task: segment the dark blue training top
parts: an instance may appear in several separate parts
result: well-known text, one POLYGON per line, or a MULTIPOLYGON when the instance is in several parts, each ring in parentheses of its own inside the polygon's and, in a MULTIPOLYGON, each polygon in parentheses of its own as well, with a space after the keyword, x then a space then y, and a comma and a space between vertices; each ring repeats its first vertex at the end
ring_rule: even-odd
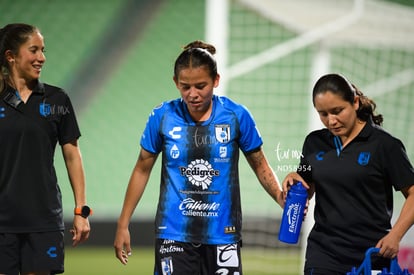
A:
POLYGON ((401 141, 368 121, 360 133, 350 143, 343 147, 340 138, 331 134, 328 129, 314 131, 307 136, 303 148, 303 156, 300 167, 307 167, 299 172, 306 181, 315 185, 315 224, 309 236, 306 257, 306 268, 322 268, 344 273, 350 271, 353 266, 358 266, 362 263, 365 251, 376 244, 391 228, 391 221, 393 210, 393 189, 400 190, 414 184, 414 170, 407 156, 403 145, 401 141))
POLYGON ((62 212, 61 194, 53 164, 56 144, 63 145, 79 138, 80 134, 73 108, 68 96, 62 89, 39 82, 25 104, 21 101, 16 91, 10 87, 0 93, 0 233, 10 232, 14 233, 64 230, 62 212))

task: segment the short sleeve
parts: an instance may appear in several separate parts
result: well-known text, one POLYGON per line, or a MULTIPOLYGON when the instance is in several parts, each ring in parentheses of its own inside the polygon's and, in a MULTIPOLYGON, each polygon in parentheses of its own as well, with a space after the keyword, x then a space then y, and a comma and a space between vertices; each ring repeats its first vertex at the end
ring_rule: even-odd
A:
POLYGON ((141 137, 140 143, 141 147, 150 152, 154 154, 160 153, 162 149, 162 137, 160 134, 160 130, 162 119, 164 112, 165 108, 163 103, 153 109, 147 121, 146 126, 141 137))
POLYGON ((257 127, 253 117, 251 113, 244 106, 240 106, 239 118, 240 128, 240 134, 239 145, 241 150, 246 153, 254 150, 260 147, 263 143, 260 133, 257 127))
POLYGON ((61 115, 60 122, 58 125, 58 135, 59 145, 63 145, 79 138, 81 135, 76 117, 75 112, 70 99, 67 94, 63 92, 62 95, 64 98, 64 104, 60 108, 61 115))

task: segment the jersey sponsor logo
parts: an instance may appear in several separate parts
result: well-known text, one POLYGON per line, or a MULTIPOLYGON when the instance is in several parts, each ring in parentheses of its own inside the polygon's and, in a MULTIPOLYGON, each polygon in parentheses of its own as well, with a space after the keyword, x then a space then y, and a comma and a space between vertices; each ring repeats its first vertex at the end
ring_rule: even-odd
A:
POLYGON ((175 241, 173 240, 164 240, 161 246, 160 245, 159 253, 161 254, 165 254, 169 253, 171 254, 176 253, 180 253, 184 252, 184 249, 182 247, 175 245, 175 241))
POLYGON ((218 245, 217 248, 217 265, 223 267, 238 267, 239 265, 239 260, 237 252, 237 244, 230 244, 226 245, 218 245))
POLYGON ((177 146, 174 144, 171 149, 170 151, 170 155, 173 159, 177 159, 180 155, 180 152, 177 146))
POLYGON ((200 187, 204 190, 208 189, 211 183, 214 176, 219 176, 219 171, 214 169, 211 164, 207 161, 202 159, 196 159, 189 164, 188 167, 179 167, 181 176, 186 176, 190 183, 194 186, 200 187))
POLYGON ((214 160, 215 163, 225 163, 230 162, 230 158, 228 156, 228 148, 225 146, 220 146, 219 149, 219 157, 215 157, 214 160))
POLYGON ((162 274, 165 275, 169 275, 173 274, 173 264, 171 256, 166 258, 162 258, 161 261, 162 274))
POLYGON ((358 163, 362 166, 366 166, 369 162, 370 156, 370 152, 360 152, 359 156, 358 157, 358 163))
POLYGON ((226 143, 230 141, 230 125, 228 124, 221 124, 219 125, 215 125, 215 136, 217 141, 221 143, 226 143))
POLYGON ((223 146, 220 146, 219 151, 220 158, 226 158, 227 156, 227 147, 223 146))
POLYGON ((172 130, 168 132, 170 136, 174 139, 180 139, 181 137, 181 135, 177 132, 181 132, 182 130, 182 128, 178 126, 175 127, 174 126, 172 130))
POLYGON ((218 212, 220 207, 220 203, 214 202, 210 202, 206 203, 202 201, 201 200, 197 201, 192 198, 186 198, 180 203, 179 208, 184 216, 203 217, 218 217, 218 212))

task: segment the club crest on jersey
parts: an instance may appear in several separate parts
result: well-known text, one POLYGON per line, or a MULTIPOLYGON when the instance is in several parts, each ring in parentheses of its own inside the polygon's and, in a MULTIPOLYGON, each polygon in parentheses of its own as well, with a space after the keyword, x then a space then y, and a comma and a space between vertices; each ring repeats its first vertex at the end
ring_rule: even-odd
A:
POLYGON ((370 152, 360 152, 358 159, 358 163, 362 166, 366 166, 368 164, 370 157, 370 152))
POLYGON ((51 105, 46 103, 41 103, 39 106, 39 111, 42 116, 45 117, 49 116, 51 113, 51 105))
POLYGON ((221 124, 219 125, 215 125, 215 135, 218 142, 222 143, 226 143, 230 141, 230 125, 228 124, 221 124))

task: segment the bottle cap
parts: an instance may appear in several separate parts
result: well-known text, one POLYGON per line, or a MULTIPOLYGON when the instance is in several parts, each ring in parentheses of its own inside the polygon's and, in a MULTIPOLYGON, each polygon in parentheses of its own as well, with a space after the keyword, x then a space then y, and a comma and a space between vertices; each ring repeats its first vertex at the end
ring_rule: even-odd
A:
POLYGON ((291 186, 291 190, 292 188, 295 192, 306 193, 307 191, 307 189, 303 186, 302 182, 299 181, 297 182, 293 185, 291 186))

